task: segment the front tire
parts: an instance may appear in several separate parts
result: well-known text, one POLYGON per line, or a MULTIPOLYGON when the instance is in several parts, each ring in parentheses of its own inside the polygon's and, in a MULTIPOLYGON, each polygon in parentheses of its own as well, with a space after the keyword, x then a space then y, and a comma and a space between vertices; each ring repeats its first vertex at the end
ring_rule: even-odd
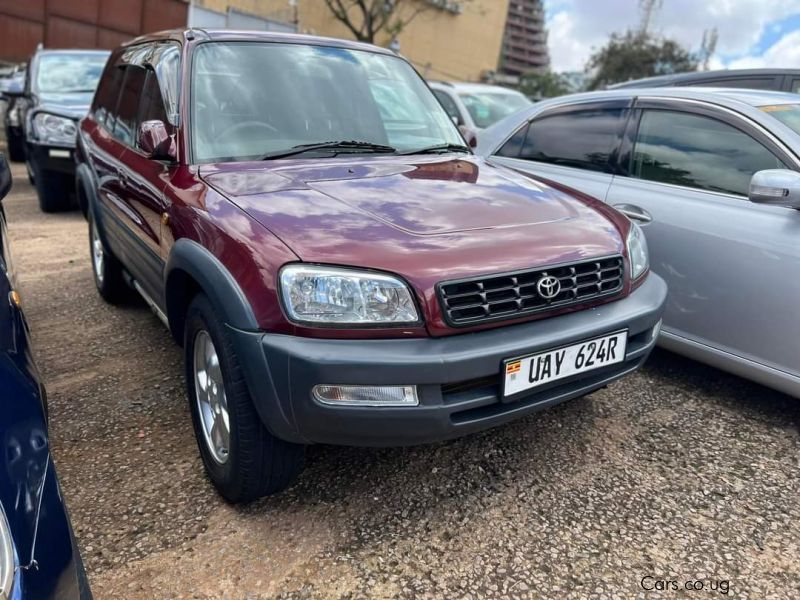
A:
POLYGON ((6 129, 6 138, 8 154, 8 159, 12 162, 23 162, 25 159, 24 141, 10 133, 8 129, 6 129))
POLYGON ((118 260, 106 247, 100 235, 94 218, 89 219, 89 246, 94 282, 101 297, 110 304, 119 304, 131 297, 131 290, 124 278, 122 265, 118 260))
POLYGON ((68 185, 69 181, 63 174, 38 168, 33 166, 33 182, 36 188, 40 209, 46 213, 53 213, 68 210, 73 207, 70 195, 72 187, 68 185))
POLYGON ((199 293, 189 306, 184 334, 184 349, 186 380, 193 424, 200 453, 208 476, 221 495, 231 503, 247 502, 282 491, 290 485, 303 468, 304 446, 284 441, 272 435, 263 424, 254 405, 230 337, 205 295, 199 293))

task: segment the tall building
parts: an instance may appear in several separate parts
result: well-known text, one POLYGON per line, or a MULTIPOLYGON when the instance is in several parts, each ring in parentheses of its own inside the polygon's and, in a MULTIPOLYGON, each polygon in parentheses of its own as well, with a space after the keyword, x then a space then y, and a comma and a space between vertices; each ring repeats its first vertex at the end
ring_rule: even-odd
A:
POLYGON ((499 67, 499 72, 505 75, 517 77, 527 72, 542 73, 548 71, 550 64, 547 43, 547 36, 543 0, 510 0, 508 10, 499 67))
MULTIPOLYGON (((422 75, 431 79, 463 81, 480 81, 497 70, 509 0, 414 0, 398 5, 404 16, 415 15, 413 19, 394 39, 384 31, 377 36, 375 43, 395 48, 415 65, 422 75)), ((323 0, 192 0, 192 25, 223 26, 232 26, 245 15, 262 19, 262 29, 281 29, 281 23, 303 33, 352 39, 353 33, 333 16, 323 0)), ((350 2, 352 15, 358 14, 350 2)))

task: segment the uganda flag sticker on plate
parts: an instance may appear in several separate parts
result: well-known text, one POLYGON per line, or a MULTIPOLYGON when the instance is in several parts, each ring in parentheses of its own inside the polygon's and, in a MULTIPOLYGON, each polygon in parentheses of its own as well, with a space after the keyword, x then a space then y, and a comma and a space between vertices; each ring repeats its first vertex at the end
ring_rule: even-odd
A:
POLYGON ((515 376, 521 369, 521 361, 515 361, 506 365, 506 376, 515 376))

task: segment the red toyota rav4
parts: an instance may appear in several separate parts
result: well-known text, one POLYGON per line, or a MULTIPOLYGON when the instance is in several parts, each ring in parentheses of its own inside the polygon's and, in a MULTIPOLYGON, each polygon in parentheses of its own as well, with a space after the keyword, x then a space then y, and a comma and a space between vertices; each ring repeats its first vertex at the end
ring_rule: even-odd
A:
POLYGON ((421 77, 405 60, 381 48, 338 40, 270 33, 188 30, 139 38, 112 53, 90 111, 79 127, 78 187, 89 209, 91 256, 97 290, 114 303, 133 288, 147 301, 184 349, 187 388, 199 450, 211 480, 229 501, 245 501, 283 489, 301 470, 304 444, 403 445, 441 440, 484 429, 600 388, 640 366, 655 343, 666 293, 665 283, 648 271, 647 249, 640 229, 608 206, 582 194, 491 165, 474 156, 421 77))

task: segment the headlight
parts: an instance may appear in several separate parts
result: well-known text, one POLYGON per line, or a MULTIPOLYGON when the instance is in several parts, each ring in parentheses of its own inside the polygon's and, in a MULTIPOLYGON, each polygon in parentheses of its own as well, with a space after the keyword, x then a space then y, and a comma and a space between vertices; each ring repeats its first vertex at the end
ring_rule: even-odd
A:
POLYGON ((290 319, 295 321, 328 324, 354 325, 415 323, 419 321, 417 310, 411 293, 406 285, 397 278, 381 274, 330 267, 297 264, 284 267, 280 275, 283 300, 290 319))
POLYGON ((11 537, 10 529, 4 511, 0 505, 0 599, 5 600, 10 598, 14 581, 15 569, 15 559, 13 541, 11 537))
POLYGON ((631 222, 631 228, 628 235, 627 244, 628 253, 632 272, 632 279, 636 279, 642 275, 647 269, 649 265, 648 252, 647 246, 644 234, 641 228, 638 224, 631 222))
POLYGON ((76 140, 77 128, 75 121, 71 119, 46 113, 38 113, 33 117, 32 124, 36 140, 47 143, 74 145, 76 140))

